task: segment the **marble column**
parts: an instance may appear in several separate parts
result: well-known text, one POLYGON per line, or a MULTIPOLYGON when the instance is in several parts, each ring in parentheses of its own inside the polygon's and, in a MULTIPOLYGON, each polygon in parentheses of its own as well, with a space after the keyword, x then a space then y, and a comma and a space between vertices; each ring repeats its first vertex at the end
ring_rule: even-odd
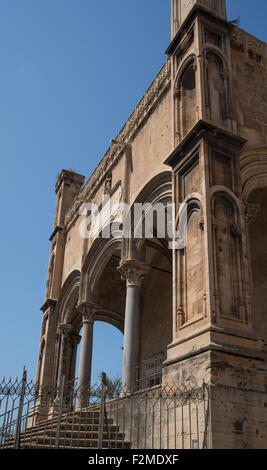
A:
POLYGON ((57 392, 57 398, 59 397, 60 391, 60 387, 63 374, 64 375, 66 375, 66 353, 68 337, 72 328, 72 326, 68 324, 59 324, 59 329, 61 336, 60 352, 59 359, 58 373, 57 386, 58 387, 57 392))
POLYGON ((145 275, 149 269, 148 265, 132 260, 126 260, 121 263, 118 269, 120 271, 122 279, 126 281, 126 303, 125 310, 124 333, 123 371, 123 377, 122 379, 123 389, 125 393, 133 391, 136 389, 137 370, 139 347, 139 340, 140 330, 139 332, 140 316, 141 285, 145 275))
POLYGON ((89 395, 91 380, 92 355, 93 349, 93 336, 94 318, 96 310, 94 306, 86 303, 79 306, 82 316, 82 325, 83 323, 82 337, 79 366, 78 381, 78 385, 77 400, 76 409, 80 409, 88 405, 89 401, 89 395))
POLYGON ((71 352, 70 365, 69 374, 70 380, 71 380, 75 379, 76 361, 77 356, 77 352, 78 346, 81 340, 81 336, 77 334, 72 334, 70 338, 71 348, 71 352))

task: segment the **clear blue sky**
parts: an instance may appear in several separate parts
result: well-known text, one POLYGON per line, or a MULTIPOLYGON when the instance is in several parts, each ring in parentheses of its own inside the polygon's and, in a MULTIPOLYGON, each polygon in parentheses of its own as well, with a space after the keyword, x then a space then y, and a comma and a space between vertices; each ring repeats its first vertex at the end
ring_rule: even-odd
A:
MULTIPOLYGON (((20 375, 24 364, 29 372, 29 376, 35 378, 42 315, 39 309, 43 302, 49 251, 49 238, 51 234, 55 201, 54 187, 57 174, 64 168, 72 168, 88 177, 107 149, 111 138, 115 137, 165 60, 165 51, 170 41, 170 0, 0 0, 0 61, 1 65, 0 84, 0 153, 2 172, 0 189, 2 205, 1 220, 1 272, 0 377, 20 375)), ((94 337, 93 381, 102 368, 113 376, 120 374, 122 335, 109 325, 97 324, 94 337)), ((228 0, 228 19, 241 18, 241 27, 267 43, 266 17, 267 13, 267 0, 228 0)))

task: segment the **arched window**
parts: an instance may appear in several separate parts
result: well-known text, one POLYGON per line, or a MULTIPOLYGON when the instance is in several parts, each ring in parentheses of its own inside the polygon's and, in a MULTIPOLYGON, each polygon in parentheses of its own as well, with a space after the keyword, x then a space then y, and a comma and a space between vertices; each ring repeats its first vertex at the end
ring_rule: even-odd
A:
POLYGON ((206 69, 207 91, 207 104, 209 119, 215 122, 224 124, 226 117, 226 89, 224 79, 223 77, 224 65, 222 61, 219 56, 212 52, 208 52, 206 56, 206 69))
POLYGON ((196 122, 196 87, 195 66, 192 61, 189 66, 185 69, 180 81, 179 94, 179 114, 180 128, 180 132, 183 137, 189 132, 196 122))
POLYGON ((242 236, 238 210, 235 202, 223 194, 219 193, 213 199, 212 207, 213 227, 213 254, 214 264, 215 286, 216 310, 221 317, 244 321, 246 317, 246 308, 244 300, 244 280, 242 274, 244 272, 242 250, 242 236))

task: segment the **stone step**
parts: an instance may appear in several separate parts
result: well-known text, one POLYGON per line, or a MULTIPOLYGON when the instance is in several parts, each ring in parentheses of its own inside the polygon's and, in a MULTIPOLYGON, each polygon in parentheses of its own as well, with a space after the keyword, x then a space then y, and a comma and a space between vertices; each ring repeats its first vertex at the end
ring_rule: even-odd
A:
MULTIPOLYGON (((100 418, 99 407, 94 409, 86 410, 82 410, 78 412, 74 411, 72 413, 63 415, 61 420, 59 440, 59 447, 98 449, 99 426, 100 418)), ((52 419, 43 421, 30 428, 27 428, 21 435, 20 444, 22 448, 55 448, 57 429, 57 416, 52 419)), ((113 424, 113 419, 104 420, 103 433, 103 448, 130 448, 130 443, 124 440, 124 434, 120 432, 119 427, 113 424)), ((14 437, 10 437, 6 442, 5 448, 12 448, 14 445, 14 437)))
MULTIPOLYGON (((75 439, 67 438, 63 438, 65 439, 59 438, 59 447, 65 448, 66 447, 73 448, 71 447, 84 448, 98 448, 98 438, 92 439, 81 439, 77 438, 75 439)), ((114 440, 104 439, 103 438, 102 445, 103 448, 130 448, 130 443, 126 441, 113 439, 114 440)), ((49 445, 53 448, 55 445, 56 439, 52 437, 47 437, 43 438, 38 438, 34 440, 34 444, 39 445, 49 445)), ((23 448, 23 441, 22 446, 23 448)))
MULTIPOLYGON (((46 450, 50 450, 54 448, 50 445, 40 444, 33 444, 29 445, 27 444, 20 447, 23 449, 38 449, 42 450, 42 449, 46 450)), ((127 449, 131 449, 130 444, 125 442, 123 446, 122 444, 122 447, 112 447, 114 448, 127 449)), ((83 449, 94 450, 98 450, 98 446, 94 446, 96 447, 82 447, 83 449)), ((79 446, 72 445, 71 448, 71 449, 76 450, 78 450, 82 448, 79 446)), ((102 449, 109 449, 109 447, 104 447, 104 445, 103 444, 102 449)))
MULTIPOLYGON (((98 431, 81 431, 79 430, 75 431, 71 431, 73 430, 67 431, 61 430, 60 433, 60 438, 85 439, 98 439, 99 432, 98 431)), ((104 431, 103 434, 103 438, 117 440, 123 440, 124 436, 121 432, 112 432, 104 431)), ((53 431, 47 431, 45 434, 46 437, 56 437, 56 430, 51 430, 53 431)))

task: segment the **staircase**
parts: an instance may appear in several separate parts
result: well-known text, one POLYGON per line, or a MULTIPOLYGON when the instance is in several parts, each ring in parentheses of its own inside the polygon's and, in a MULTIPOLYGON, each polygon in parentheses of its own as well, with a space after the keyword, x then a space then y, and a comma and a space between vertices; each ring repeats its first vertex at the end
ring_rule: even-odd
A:
MULTIPOLYGON (((85 411, 73 412, 62 416, 58 442, 58 448, 81 449, 98 449, 99 437, 100 409, 98 407, 85 411)), ((43 421, 36 425, 25 430, 20 437, 20 449, 51 449, 56 447, 57 427, 57 416, 54 419, 43 421)), ((120 432, 119 427, 112 422, 114 421, 110 419, 104 421, 102 440, 102 449, 128 449, 131 447, 130 442, 126 441, 124 434, 120 432)), ((14 437, 9 437, 5 442, 4 448, 12 448, 14 445, 14 437)))

